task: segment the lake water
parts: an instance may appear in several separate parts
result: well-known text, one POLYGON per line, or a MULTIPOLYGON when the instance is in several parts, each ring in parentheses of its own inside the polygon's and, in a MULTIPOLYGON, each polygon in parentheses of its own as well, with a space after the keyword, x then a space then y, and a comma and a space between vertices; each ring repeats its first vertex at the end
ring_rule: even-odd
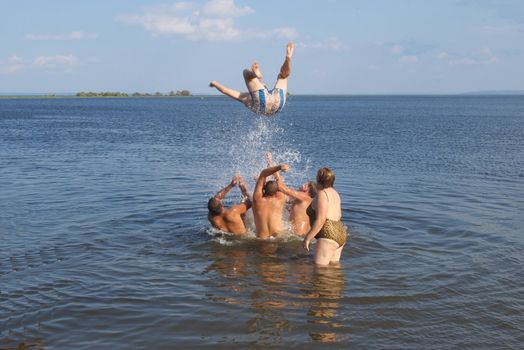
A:
MULTIPOLYGON (((371 97, 291 96, 284 111, 275 118, 257 117, 237 103, 225 98, 133 99, 50 99, 0 100, 0 349, 73 349, 318 348, 391 349, 523 349, 524 330, 524 96, 375 96, 371 97), (339 268, 316 268, 301 246, 301 241, 291 235, 281 240, 260 242, 251 235, 241 241, 214 235, 207 222, 207 199, 227 183, 239 170, 253 189, 254 178, 264 165, 263 155, 271 150, 277 162, 288 162, 293 169, 284 177, 292 187, 314 177, 318 166, 331 166, 337 177, 335 186, 342 198, 343 218, 351 233, 339 268)), ((239 199, 238 189, 233 189, 225 202, 232 204, 239 199)))

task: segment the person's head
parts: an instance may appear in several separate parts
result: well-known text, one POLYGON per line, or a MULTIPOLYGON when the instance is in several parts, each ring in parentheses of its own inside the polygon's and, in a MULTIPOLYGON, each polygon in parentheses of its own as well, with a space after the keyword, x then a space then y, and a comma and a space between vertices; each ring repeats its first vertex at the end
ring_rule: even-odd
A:
POLYGON ((313 181, 309 181, 301 185, 300 190, 300 191, 308 193, 308 195, 312 198, 314 198, 317 194, 317 186, 315 182, 313 181))
POLYGON ((318 169, 317 176, 317 184, 323 188, 327 188, 332 187, 335 181, 335 175, 331 169, 326 167, 325 167, 318 169))
POLYGON ((208 202, 208 208, 209 212, 213 215, 219 215, 222 211, 223 206, 221 202, 221 201, 214 197, 211 197, 208 202))
POLYGON ((267 197, 270 197, 274 195, 278 192, 278 184, 276 181, 271 180, 267 182, 266 182, 263 189, 263 195, 267 197))

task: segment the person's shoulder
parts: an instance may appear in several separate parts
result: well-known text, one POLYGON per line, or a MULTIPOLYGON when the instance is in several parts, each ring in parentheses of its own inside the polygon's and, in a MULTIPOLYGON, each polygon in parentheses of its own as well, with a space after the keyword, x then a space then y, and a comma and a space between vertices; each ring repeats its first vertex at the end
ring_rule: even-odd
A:
POLYGON ((336 197, 340 198, 340 194, 339 193, 335 188, 331 187, 331 193, 333 193, 336 197))
POLYGON ((298 201, 301 205, 306 205, 306 206, 312 203, 313 202, 313 198, 312 198, 308 195, 306 196, 304 196, 304 198, 298 201))
POLYGON ((224 211, 223 216, 224 219, 230 221, 236 219, 240 214, 238 210, 237 206, 234 206, 224 211))
POLYGON ((325 188, 323 189, 318 191, 317 193, 316 200, 317 202, 321 200, 323 201, 327 199, 329 196, 328 191, 326 190, 329 190, 325 188))
POLYGON ((222 216, 225 217, 226 217, 234 213, 235 211, 235 207, 233 206, 228 208, 227 208, 223 211, 222 216))
POLYGON ((262 196, 256 199, 253 200, 253 206, 256 207, 260 208, 264 208, 268 206, 271 206, 274 202, 279 200, 278 197, 274 196, 269 197, 265 196, 262 196))
POLYGON ((208 220, 213 227, 220 230, 223 229, 223 220, 221 220, 219 219, 220 215, 217 215, 213 216, 208 216, 208 220))
POLYGON ((251 199, 251 204, 252 206, 256 206, 260 205, 260 204, 262 201, 263 200, 263 196, 259 195, 261 196, 253 195, 251 199))

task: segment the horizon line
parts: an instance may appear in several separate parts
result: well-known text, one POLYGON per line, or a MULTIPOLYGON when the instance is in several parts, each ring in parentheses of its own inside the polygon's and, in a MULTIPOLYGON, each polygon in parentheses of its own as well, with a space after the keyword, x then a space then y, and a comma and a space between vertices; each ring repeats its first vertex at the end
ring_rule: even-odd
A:
MULTIPOLYGON (((290 93, 290 96, 447 96, 470 95, 504 95, 508 96, 515 95, 524 95, 524 90, 492 90, 490 91, 478 91, 439 93, 412 93, 408 92, 404 93, 290 93)), ((59 97, 76 97, 77 92, 29 92, 31 93, 23 92, 9 92, 7 93, 0 93, 0 97, 52 97, 50 96, 59 97)), ((184 97, 228 97, 221 94, 197 93, 191 93, 192 95, 184 97)), ((181 97, 179 96, 155 96, 142 96, 145 97, 181 97)), ((134 97, 130 95, 131 96, 122 96, 122 98, 129 97, 134 97)), ((100 93, 105 91, 92 91, 100 93)))

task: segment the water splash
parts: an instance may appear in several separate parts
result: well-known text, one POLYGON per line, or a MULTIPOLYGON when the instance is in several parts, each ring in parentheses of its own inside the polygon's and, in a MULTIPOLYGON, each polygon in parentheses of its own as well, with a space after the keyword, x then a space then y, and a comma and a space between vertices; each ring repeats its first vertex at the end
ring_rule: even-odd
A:
MULTIPOLYGON (((253 190, 257 179, 261 171, 268 166, 266 156, 268 152, 272 153, 274 165, 285 163, 290 166, 290 171, 280 175, 289 187, 297 187, 308 180, 307 176, 311 168, 310 160, 304 157, 299 150, 295 148, 291 139, 284 128, 279 125, 279 120, 272 118, 250 118, 244 123, 233 123, 226 128, 231 135, 236 135, 228 140, 228 144, 224 146, 225 151, 217 166, 216 171, 217 177, 209 182, 215 187, 210 191, 215 191, 227 185, 234 174, 241 174, 246 182, 250 195, 253 190)), ((256 237, 256 231, 252 211, 248 211, 246 217, 247 237, 256 237)), ((227 206, 234 205, 240 202, 241 198, 240 191, 234 189, 222 202, 227 206)), ((287 240, 296 236, 290 230, 289 214, 286 210, 283 214, 283 227, 288 233, 278 239, 287 240)), ((219 232, 217 239, 217 231, 209 234, 214 236, 214 240, 223 245, 232 245, 230 238, 225 240, 223 234, 219 232)))
POLYGON ((254 123, 250 129, 240 135, 237 140, 231 143, 228 154, 230 159, 230 168, 232 172, 239 173, 243 175, 247 183, 253 187, 261 170, 267 167, 266 154, 271 151, 273 157, 274 164, 286 163, 292 168, 289 172, 281 175, 290 186, 297 186, 304 181, 310 167, 309 159, 304 160, 302 155, 299 150, 295 149, 286 134, 284 129, 277 125, 274 120, 266 118, 258 118, 254 123))
MULTIPOLYGON (((247 226, 248 232, 244 235, 240 236, 227 232, 223 231, 210 227, 209 227, 204 231, 211 237, 211 241, 223 246, 232 246, 241 245, 258 240, 255 230, 254 224, 248 224, 247 226)), ((300 242, 303 238, 294 234, 289 227, 285 229, 287 230, 283 232, 277 237, 269 237, 266 241, 283 242, 300 242)), ((286 224, 284 222, 284 227, 286 224)))

